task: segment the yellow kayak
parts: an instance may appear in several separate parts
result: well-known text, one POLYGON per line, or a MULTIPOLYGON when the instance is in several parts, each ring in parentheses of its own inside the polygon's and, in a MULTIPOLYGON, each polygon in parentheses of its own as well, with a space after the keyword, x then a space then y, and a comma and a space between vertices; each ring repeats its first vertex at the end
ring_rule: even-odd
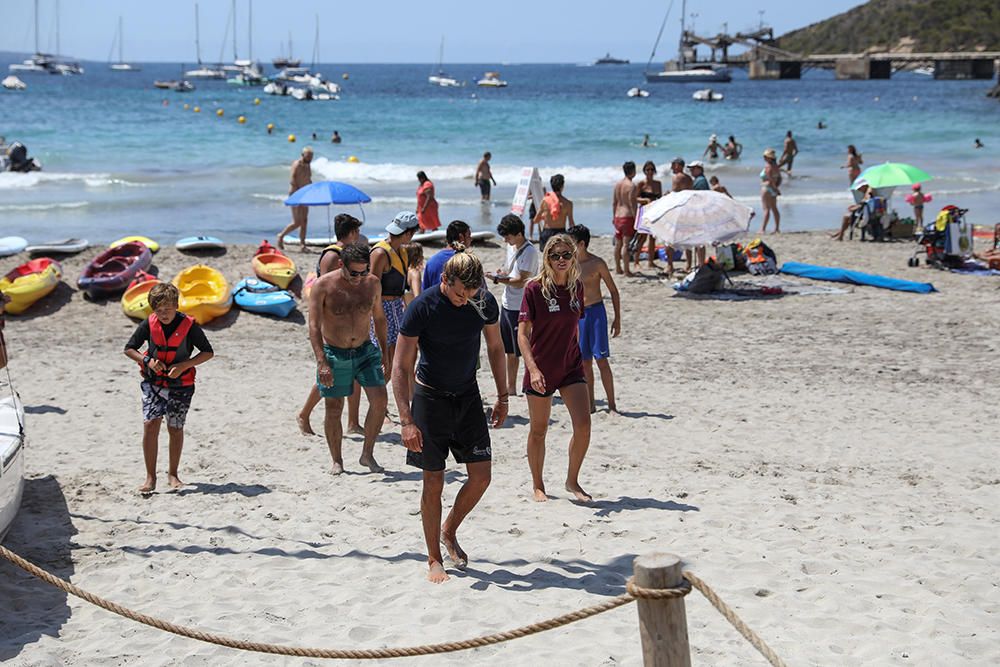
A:
POLYGON ((208 266, 199 264, 183 269, 171 282, 180 290, 179 310, 192 317, 200 324, 204 324, 217 317, 224 315, 231 309, 233 301, 226 279, 219 271, 208 266))
POLYGON ((160 248, 159 243, 147 237, 135 235, 133 236, 127 236, 117 240, 109 244, 109 249, 129 242, 140 242, 147 246, 152 253, 156 253, 160 248))
POLYGON ((294 261, 272 246, 265 240, 257 250, 252 262, 255 275, 262 280, 274 284, 283 289, 287 288, 297 275, 297 271, 294 261))
POLYGON ((57 286, 62 276, 62 272, 60 264, 54 260, 44 257, 31 260, 13 269, 0 279, 0 291, 12 299, 6 306, 5 311, 12 314, 21 314, 36 302, 53 291, 57 286))
POLYGON ((162 281, 152 275, 141 271, 130 284, 121 298, 122 311, 128 316, 137 319, 145 319, 151 314, 152 310, 148 300, 148 293, 154 286, 162 281))

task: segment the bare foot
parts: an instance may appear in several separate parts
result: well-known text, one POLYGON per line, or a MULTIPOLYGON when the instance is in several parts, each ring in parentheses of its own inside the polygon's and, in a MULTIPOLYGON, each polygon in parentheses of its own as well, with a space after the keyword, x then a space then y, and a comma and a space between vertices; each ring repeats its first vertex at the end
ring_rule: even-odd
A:
POLYGON ((548 498, 546 494, 544 489, 539 489, 537 488, 533 490, 533 497, 534 501, 539 502, 547 502, 548 498))
POLYGON ((168 474, 167 479, 169 485, 171 489, 176 490, 181 488, 185 485, 179 478, 176 474, 168 474))
POLYGON ((468 556, 460 546, 455 535, 447 533, 442 527, 441 542, 447 552, 449 557, 453 562, 458 570, 465 570, 468 564, 468 556))
POLYGON ((623 273, 624 272, 620 269, 622 268, 616 268, 615 273, 618 275, 622 275, 623 273))
POLYGON ((608 409, 609 409, 609 413, 617 414, 618 412, 617 407, 615 402, 609 402, 608 409))
POLYGON ((332 471, 333 475, 337 476, 343 474, 344 471, 343 462, 337 462, 335 461, 332 466, 332 471))
POLYGON ((596 403, 591 403, 590 406, 590 412, 591 414, 595 414, 597 412, 596 403))
POLYGON ((283 237, 278 236, 276 240, 276 245, 279 250, 284 250, 284 241, 283 237))
POLYGON ((155 477, 147 477, 143 485, 139 487, 138 492, 143 495, 148 495, 152 494, 156 487, 156 481, 155 477))
POLYGON ((429 561, 429 570, 427 578, 432 583, 438 584, 450 580, 442 564, 436 561, 429 561))
POLYGON ((347 433, 353 435, 364 435, 364 431, 363 427, 358 424, 349 424, 347 428, 347 433))
POLYGON ((579 484, 571 484, 567 481, 565 489, 572 493, 578 501, 588 503, 593 501, 592 496, 585 492, 579 484))
POLYGON ((368 457, 362 456, 359 460, 359 464, 363 466, 368 468, 371 472, 376 473, 380 473, 384 472, 384 468, 378 464, 374 457, 368 457))
POLYGON ((302 435, 315 435, 315 433, 311 427, 308 417, 301 414, 297 415, 297 423, 299 428, 302 435))

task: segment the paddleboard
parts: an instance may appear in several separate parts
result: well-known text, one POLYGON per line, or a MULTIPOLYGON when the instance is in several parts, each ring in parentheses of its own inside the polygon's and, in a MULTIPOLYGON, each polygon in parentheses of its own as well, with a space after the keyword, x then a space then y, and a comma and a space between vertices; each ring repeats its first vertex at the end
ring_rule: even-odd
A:
POLYGON ((24 250, 27 246, 27 240, 22 237, 14 236, 10 236, 0 238, 0 257, 14 255, 24 250))
MULTIPOLYGON (((446 239, 446 231, 437 230, 437 231, 414 234, 413 241, 419 243, 425 243, 444 242, 446 239)), ((472 232, 472 241, 492 239, 495 235, 493 232, 487 231, 472 232)), ((369 238, 369 243, 374 244, 388 238, 388 234, 382 233, 369 238)))
POLYGON ((179 250, 185 251, 196 250, 216 250, 225 248, 225 243, 221 240, 215 237, 209 236, 196 236, 179 239, 174 246, 179 250))
POLYGON ((45 242, 26 246, 26 252, 35 255, 62 254, 74 254, 83 251, 89 247, 88 241, 84 239, 70 238, 60 240, 45 242))
POLYGON ((135 235, 136 236, 127 236, 117 240, 109 244, 109 248, 112 248, 122 244, 134 241, 137 241, 142 243, 148 247, 152 253, 156 253, 160 248, 159 243, 147 237, 135 235))

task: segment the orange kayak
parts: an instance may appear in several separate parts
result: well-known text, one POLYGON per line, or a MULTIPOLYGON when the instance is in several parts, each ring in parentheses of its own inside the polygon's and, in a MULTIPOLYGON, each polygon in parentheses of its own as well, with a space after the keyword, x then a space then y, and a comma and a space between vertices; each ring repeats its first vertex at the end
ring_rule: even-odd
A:
POLYGON ((285 290, 298 274, 294 261, 272 246, 265 240, 259 247, 252 261, 254 273, 260 279, 276 285, 285 290))

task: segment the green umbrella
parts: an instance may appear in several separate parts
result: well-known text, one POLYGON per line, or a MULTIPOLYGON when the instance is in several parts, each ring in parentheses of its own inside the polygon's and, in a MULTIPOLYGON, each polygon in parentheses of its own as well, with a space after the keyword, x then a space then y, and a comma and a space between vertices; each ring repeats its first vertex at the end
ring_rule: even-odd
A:
POLYGON ((855 189, 865 182, 874 189, 909 185, 930 180, 934 177, 919 168, 903 163, 886 162, 886 163, 870 167, 862 172, 852 185, 855 189))

